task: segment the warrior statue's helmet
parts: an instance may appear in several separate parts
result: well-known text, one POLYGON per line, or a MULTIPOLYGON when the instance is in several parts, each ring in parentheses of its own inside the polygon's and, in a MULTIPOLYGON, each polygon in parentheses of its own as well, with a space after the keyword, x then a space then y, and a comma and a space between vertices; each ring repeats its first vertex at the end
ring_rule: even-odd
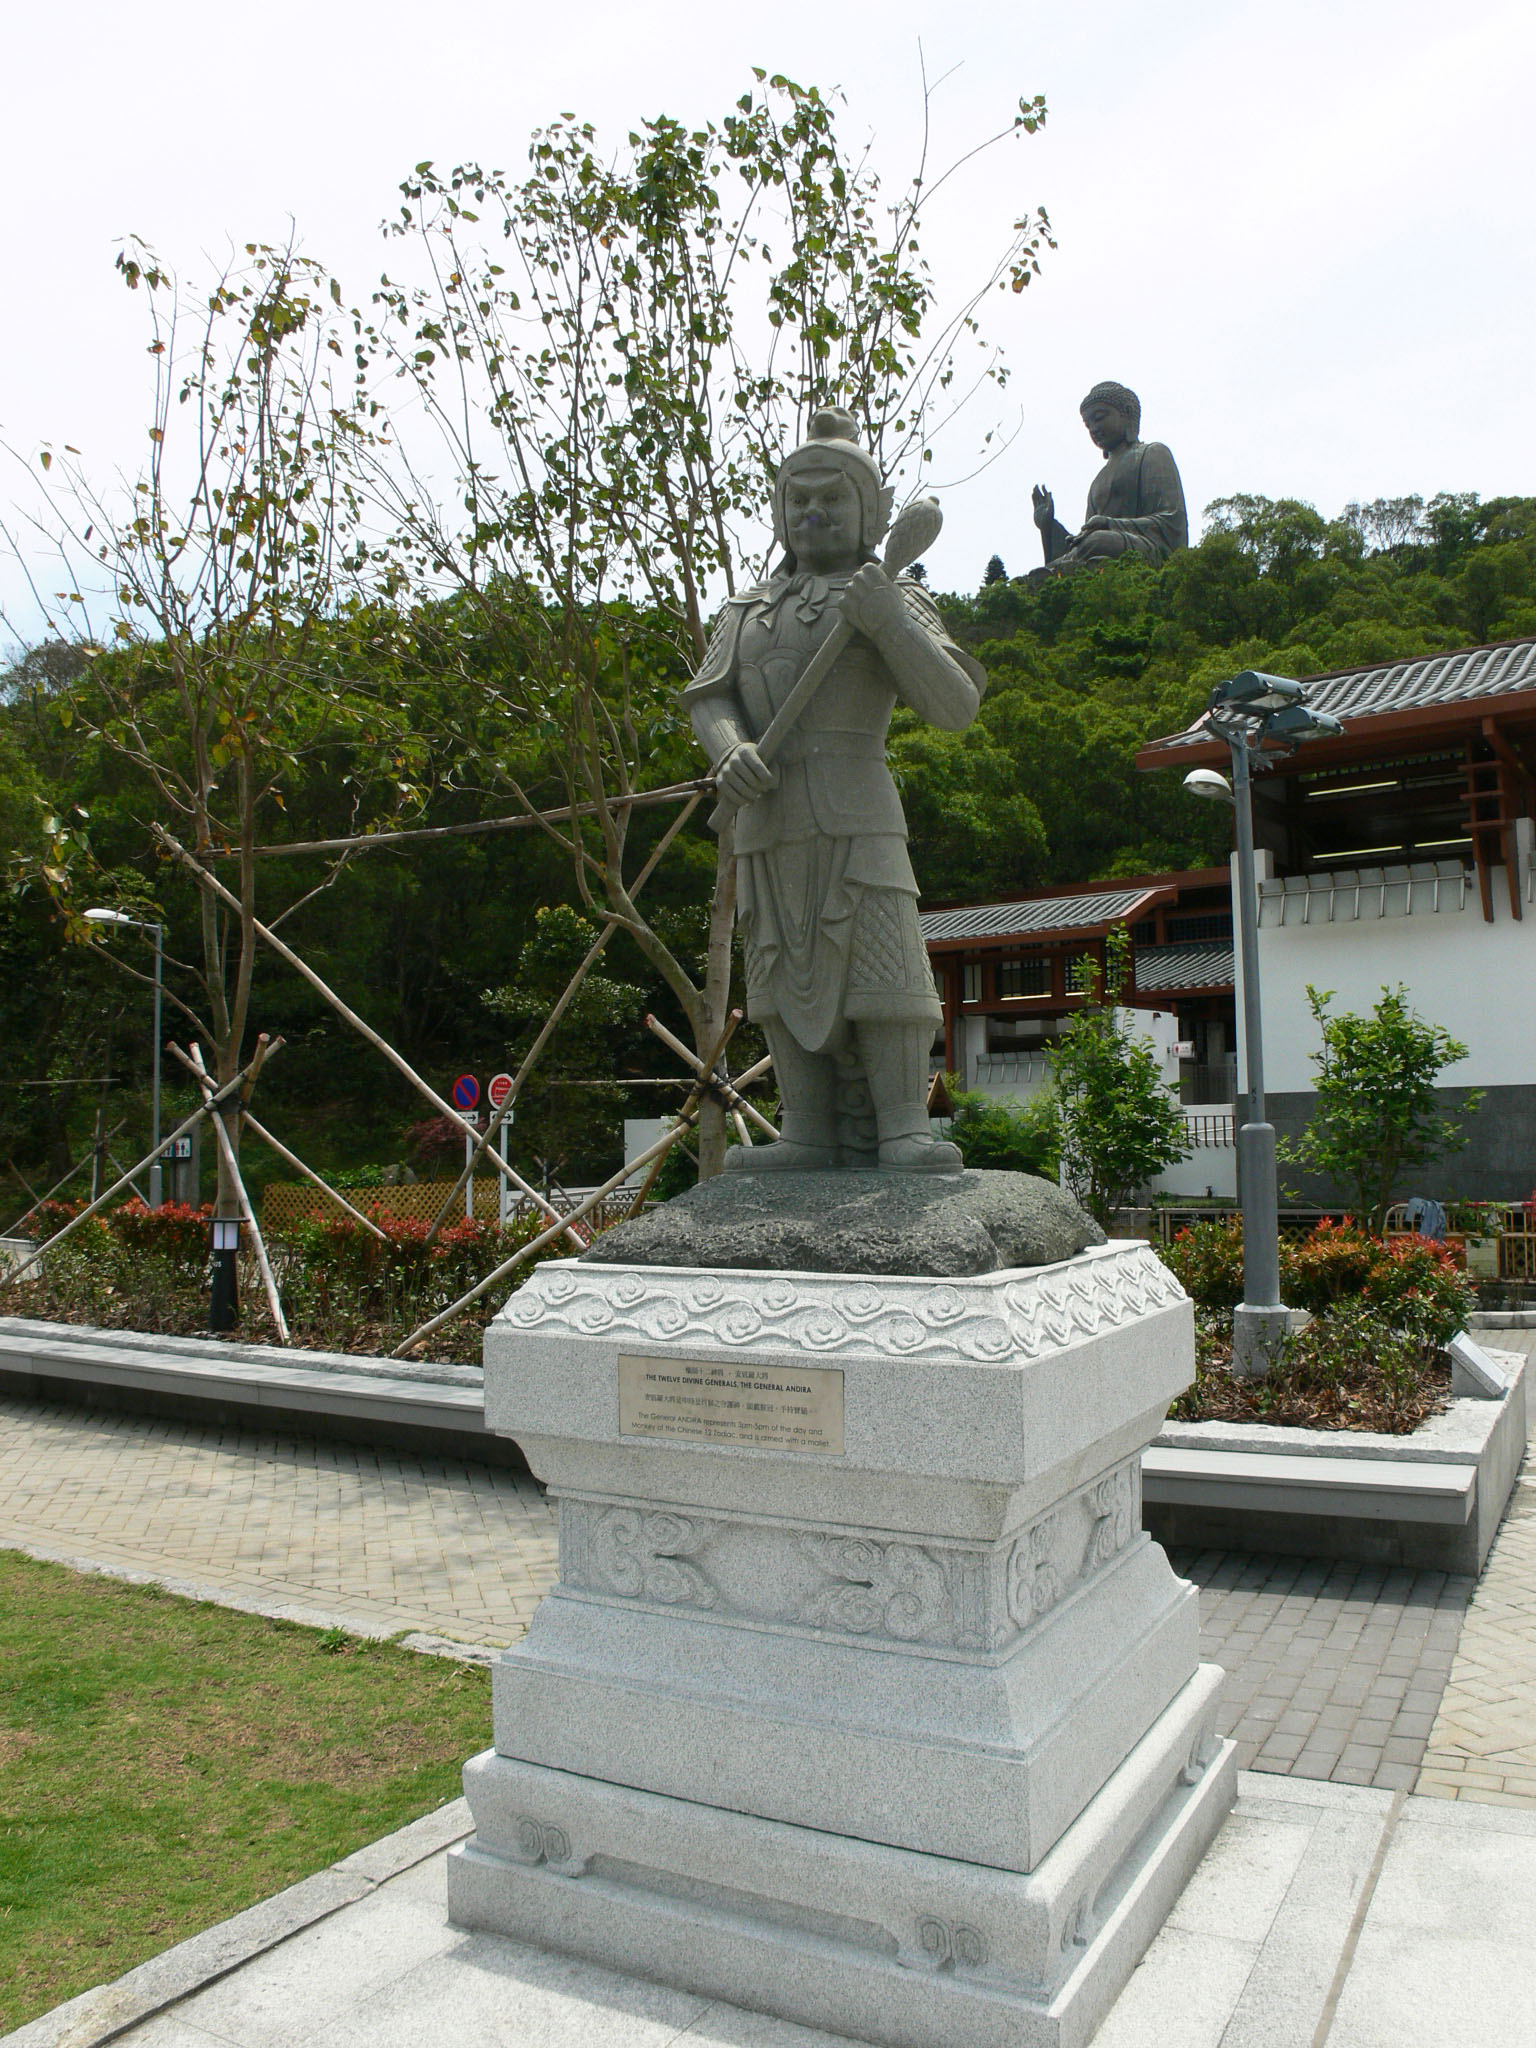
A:
POLYGON ((875 459, 858 443, 858 426, 850 413, 839 406, 816 411, 809 424, 807 440, 786 456, 777 473, 774 489, 773 516, 775 538, 788 554, 785 513, 785 499, 789 480, 796 471, 840 469, 857 488, 861 509, 861 545, 871 558, 889 526, 894 500, 894 490, 886 487, 875 459))

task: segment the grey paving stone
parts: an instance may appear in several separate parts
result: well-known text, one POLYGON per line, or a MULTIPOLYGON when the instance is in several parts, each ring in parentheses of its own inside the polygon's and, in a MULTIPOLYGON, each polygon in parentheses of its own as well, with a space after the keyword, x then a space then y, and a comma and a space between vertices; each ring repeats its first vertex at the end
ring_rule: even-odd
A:
POLYGON ((1243 1766, 1367 1785, 1388 1761, 1396 1774, 1420 1763, 1455 1651, 1470 1585, 1467 1579, 1333 1561, 1301 1561, 1175 1552, 1175 1568, 1202 1588, 1202 1651, 1234 1675, 1224 1703, 1225 1729, 1238 1744, 1243 1766))

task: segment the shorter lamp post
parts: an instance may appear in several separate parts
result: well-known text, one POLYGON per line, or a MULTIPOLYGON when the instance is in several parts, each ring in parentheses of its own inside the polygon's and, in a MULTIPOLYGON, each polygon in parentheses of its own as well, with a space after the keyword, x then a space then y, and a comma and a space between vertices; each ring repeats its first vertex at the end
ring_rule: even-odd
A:
POLYGON ((137 919, 119 910, 95 906, 84 912, 85 921, 117 927, 133 927, 152 932, 154 936, 153 1018, 152 1033, 152 1144, 154 1156, 149 1175, 149 1207, 160 1208, 163 1198, 163 1183, 160 1138, 161 1129, 160 1110, 163 926, 160 922, 137 919))
POLYGON ((214 1218, 212 1225, 212 1258, 209 1324, 210 1333, 221 1333, 237 1326, 239 1317, 237 1258, 240 1234, 240 1219, 214 1218))
POLYGON ((1233 1369, 1241 1377, 1262 1377, 1268 1372, 1290 1327, 1290 1313, 1280 1301, 1278 1250, 1278 1197, 1275 1134, 1265 1107, 1251 779, 1252 757, 1266 747, 1285 752, 1307 739, 1339 734, 1344 729, 1337 719, 1307 707, 1300 682, 1249 670, 1213 688, 1204 724, 1230 747, 1231 781, 1210 769, 1196 769, 1183 779, 1189 793, 1231 804, 1236 812, 1238 923, 1244 991, 1242 1052, 1245 1092, 1244 1120, 1238 1134, 1238 1194, 1243 1223, 1243 1302, 1234 1310, 1233 1369))

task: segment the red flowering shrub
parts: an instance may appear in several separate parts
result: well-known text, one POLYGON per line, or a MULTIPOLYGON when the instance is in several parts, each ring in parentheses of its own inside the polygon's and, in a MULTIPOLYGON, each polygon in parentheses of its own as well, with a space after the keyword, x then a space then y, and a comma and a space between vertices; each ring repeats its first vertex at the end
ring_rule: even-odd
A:
POLYGON ((155 1211, 135 1197, 126 1204, 107 1214, 106 1223, 113 1236, 128 1249, 149 1257, 164 1259, 175 1265, 202 1270, 209 1257, 212 1204, 199 1207, 170 1202, 155 1211))
MULTIPOLYGON (((1357 1302, 1426 1343, 1440 1347, 1464 1325, 1476 1292, 1447 1247, 1418 1236, 1385 1244, 1351 1223, 1337 1224, 1325 1219, 1304 1236, 1282 1236, 1280 1244, 1281 1295, 1286 1304, 1322 1315, 1341 1304, 1357 1302)), ((1204 1223, 1181 1232, 1162 1255, 1199 1308, 1230 1311, 1242 1298, 1242 1221, 1237 1217, 1204 1223)))
POLYGON ((1228 1219, 1216 1219, 1180 1231, 1161 1256, 1194 1302, 1202 1308, 1230 1310, 1241 1301, 1243 1288, 1242 1254, 1243 1250, 1241 1218, 1236 1215, 1228 1219))

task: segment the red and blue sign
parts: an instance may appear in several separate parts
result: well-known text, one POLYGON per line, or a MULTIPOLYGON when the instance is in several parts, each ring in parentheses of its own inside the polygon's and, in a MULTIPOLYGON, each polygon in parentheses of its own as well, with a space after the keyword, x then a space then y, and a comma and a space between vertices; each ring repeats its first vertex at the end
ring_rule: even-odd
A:
POLYGON ((451 1099, 456 1108, 465 1112, 473 1110, 478 1103, 480 1095, 480 1084, 474 1075, 465 1073, 456 1078, 452 1086, 451 1099))

